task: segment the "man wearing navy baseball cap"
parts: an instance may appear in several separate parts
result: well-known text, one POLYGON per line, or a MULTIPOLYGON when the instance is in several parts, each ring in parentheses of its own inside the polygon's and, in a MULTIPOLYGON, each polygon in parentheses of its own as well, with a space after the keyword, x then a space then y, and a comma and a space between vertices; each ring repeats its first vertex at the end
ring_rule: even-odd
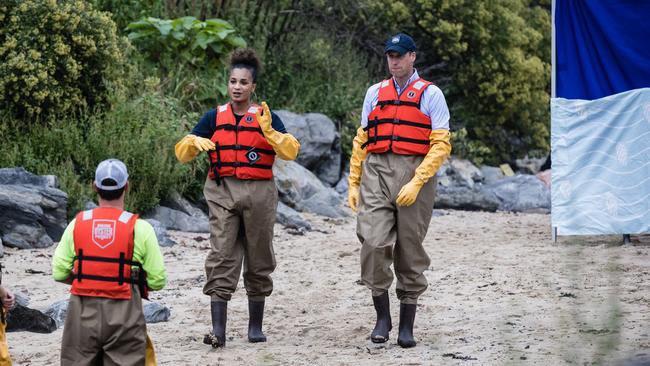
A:
POLYGON ((366 94, 363 106, 361 124, 354 139, 350 163, 348 202, 351 208, 358 212, 356 233, 361 243, 361 280, 371 290, 377 321, 369 339, 375 343, 387 342, 392 327, 388 291, 393 280, 392 263, 395 271, 397 297, 400 301, 398 344, 406 348, 416 346, 413 331, 417 300, 429 285, 423 273, 429 266, 430 260, 422 245, 432 214, 436 184, 435 174, 450 153, 449 112, 442 91, 430 82, 420 78, 414 66, 417 47, 412 37, 403 32, 388 38, 384 48, 389 71, 392 77, 370 87, 366 94))

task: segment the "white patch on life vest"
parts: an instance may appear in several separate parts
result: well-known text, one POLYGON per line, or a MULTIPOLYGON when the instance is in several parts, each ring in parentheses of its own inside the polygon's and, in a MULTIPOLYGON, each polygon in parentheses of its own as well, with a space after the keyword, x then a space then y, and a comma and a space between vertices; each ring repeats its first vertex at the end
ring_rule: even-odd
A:
POLYGON ((387 80, 386 80, 382 82, 380 86, 381 88, 386 87, 389 85, 389 81, 387 80))
POLYGON ((226 111, 228 107, 227 105, 221 105, 220 107, 219 105, 218 111, 221 113, 226 111))
POLYGON ((119 221, 125 224, 133 217, 133 214, 129 212, 125 211, 124 210, 120 216, 119 215, 118 221, 119 221))
POLYGON ((419 90, 426 84, 422 81, 418 81, 414 84, 413 88, 419 90))
POLYGON ((93 210, 87 210, 85 211, 84 211, 82 216, 82 220, 85 221, 92 219, 93 210))
POLYGON ((112 244, 114 240, 116 233, 116 220, 107 220, 99 219, 97 220, 93 220, 92 225, 92 240, 96 245, 102 249, 104 249, 112 244))
POLYGON ((252 113, 253 114, 257 113, 257 107, 253 106, 252 106, 248 109, 248 113, 252 113))

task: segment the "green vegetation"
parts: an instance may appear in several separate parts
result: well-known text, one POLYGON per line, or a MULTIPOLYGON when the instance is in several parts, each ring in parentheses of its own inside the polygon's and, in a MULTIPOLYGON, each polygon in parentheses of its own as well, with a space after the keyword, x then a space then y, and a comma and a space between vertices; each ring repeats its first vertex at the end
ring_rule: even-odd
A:
POLYGON ((9 110, 28 121, 43 116, 77 112, 83 109, 107 104, 110 97, 123 87, 124 73, 128 43, 125 38, 118 35, 115 25, 108 14, 93 10, 82 0, 49 1, 29 0, 24 1, 8 0, 0 4, 0 21, 3 25, 0 29, 0 107, 4 110, 9 110))
POLYGON ((0 3, 0 135, 0 166, 21 165, 37 174, 57 174, 71 201, 71 215, 91 196, 90 183, 95 163, 111 155, 125 160, 131 171, 133 189, 128 203, 131 210, 142 211, 152 207, 173 189, 198 198, 207 164, 201 159, 192 165, 178 165, 173 156, 173 144, 192 128, 204 111, 226 100, 226 57, 233 48, 247 44, 257 50, 264 64, 255 99, 268 101, 271 108, 325 113, 338 124, 344 153, 348 153, 358 124, 365 91, 370 85, 387 77, 383 44, 386 38, 400 30, 412 34, 419 46, 416 66, 422 77, 432 81, 444 91, 451 111, 454 153, 479 163, 503 163, 528 154, 544 154, 548 149, 549 126, 550 34, 550 0, 424 0, 406 1, 384 0, 259 0, 221 1, 10 0, 0 3))

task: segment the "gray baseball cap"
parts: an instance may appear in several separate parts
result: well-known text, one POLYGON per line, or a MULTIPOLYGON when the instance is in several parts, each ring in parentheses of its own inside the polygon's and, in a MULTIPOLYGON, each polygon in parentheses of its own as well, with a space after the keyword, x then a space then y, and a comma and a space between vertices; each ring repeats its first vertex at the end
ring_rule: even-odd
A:
POLYGON ((128 178, 128 172, 124 163, 117 159, 108 159, 99 163, 96 169, 94 182, 97 188, 108 191, 121 189, 126 185, 128 178), (115 184, 108 180, 112 180, 117 184, 115 184))

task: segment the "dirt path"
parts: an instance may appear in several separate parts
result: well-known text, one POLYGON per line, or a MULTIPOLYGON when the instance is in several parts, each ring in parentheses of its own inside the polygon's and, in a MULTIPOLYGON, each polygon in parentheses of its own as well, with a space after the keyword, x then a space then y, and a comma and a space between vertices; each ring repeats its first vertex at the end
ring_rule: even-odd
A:
MULTIPOLYGON (((245 293, 241 284, 229 306, 228 339, 227 349, 214 350, 200 342, 209 328, 209 299, 200 292, 204 281, 203 263, 209 243, 206 235, 173 233, 179 245, 163 249, 170 279, 167 289, 153 294, 152 299, 168 306, 172 314, 170 322, 148 325, 161 365, 432 365, 451 364, 474 365, 531 364, 547 365, 578 364, 616 360, 644 353, 650 357, 650 236, 634 237, 632 245, 619 246, 620 237, 562 237, 556 245, 550 241, 550 217, 546 215, 445 211, 433 218, 425 244, 432 261, 426 274, 430 286, 418 305, 415 335, 419 343, 415 349, 403 350, 396 345, 399 304, 391 290, 391 302, 394 325, 389 344, 374 346, 367 338, 374 324, 374 314, 369 291, 356 283, 359 276, 359 246, 354 231, 355 219, 335 220, 309 217, 317 230, 304 236, 293 235, 276 225, 275 247, 278 265, 274 275, 275 291, 268 301, 265 325, 268 344, 250 344, 246 342, 247 313, 245 293)), ((30 306, 42 310, 52 303, 67 297, 67 287, 51 280, 50 258, 55 248, 40 250, 6 250, 3 260, 4 281, 14 289, 29 292, 30 306), (30 269, 45 274, 27 274, 30 269)), ((10 352, 17 365, 57 365, 62 332, 61 328, 52 334, 8 333, 10 352)))

